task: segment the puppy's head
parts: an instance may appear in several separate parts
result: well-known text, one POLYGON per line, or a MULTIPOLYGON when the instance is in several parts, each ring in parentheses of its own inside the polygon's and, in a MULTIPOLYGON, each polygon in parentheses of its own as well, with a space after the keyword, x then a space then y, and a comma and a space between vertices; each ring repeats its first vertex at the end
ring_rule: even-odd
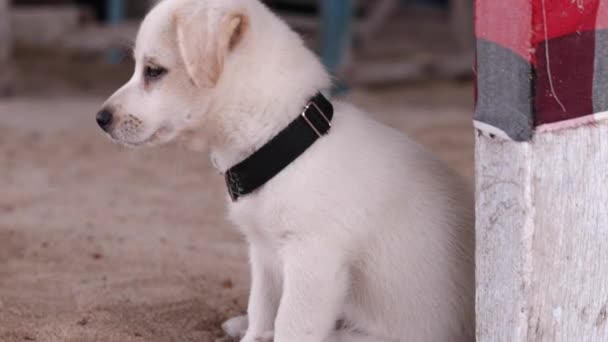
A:
POLYGON ((116 141, 130 146, 153 145, 168 142, 203 122, 215 87, 221 77, 225 60, 234 50, 245 33, 248 19, 243 11, 234 6, 237 1, 214 0, 165 0, 152 10, 144 20, 140 29, 134 50, 135 70, 131 79, 107 100, 96 119, 100 127, 116 141))

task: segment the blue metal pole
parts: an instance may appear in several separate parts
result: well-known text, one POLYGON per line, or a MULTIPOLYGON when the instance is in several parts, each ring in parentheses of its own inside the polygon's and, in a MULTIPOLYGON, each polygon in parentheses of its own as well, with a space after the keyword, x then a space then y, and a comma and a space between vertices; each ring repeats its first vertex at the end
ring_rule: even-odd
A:
MULTIPOLYGON (((107 0, 107 20, 108 24, 113 25, 120 23, 125 19, 125 0, 107 0)), ((108 57, 108 61, 113 64, 117 64, 121 61, 122 57, 122 53, 119 49, 113 48, 109 52, 108 57)))
MULTIPOLYGON (((348 60, 352 45, 352 25, 354 9, 353 0, 321 0, 322 28, 322 45, 321 54, 322 60, 325 66, 332 75, 336 75, 348 60)), ((344 84, 338 84, 338 88, 333 91, 339 91, 344 90, 344 84)))
POLYGON ((108 0, 108 5, 107 9, 108 17, 108 22, 112 24, 120 23, 124 18, 125 7, 124 4, 124 0, 108 0))

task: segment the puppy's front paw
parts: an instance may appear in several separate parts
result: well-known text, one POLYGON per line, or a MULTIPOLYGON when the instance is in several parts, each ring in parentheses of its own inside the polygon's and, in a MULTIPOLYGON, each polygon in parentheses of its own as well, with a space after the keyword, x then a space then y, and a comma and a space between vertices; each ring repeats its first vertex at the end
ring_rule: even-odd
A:
POLYGON ((243 338, 240 342, 273 342, 274 338, 274 333, 273 331, 269 331, 257 336, 250 336, 248 335, 243 338))
POLYGON ((225 333, 234 340, 238 341, 243 338, 246 334, 248 329, 248 316, 246 315, 235 317, 228 320, 222 324, 222 328, 225 333))

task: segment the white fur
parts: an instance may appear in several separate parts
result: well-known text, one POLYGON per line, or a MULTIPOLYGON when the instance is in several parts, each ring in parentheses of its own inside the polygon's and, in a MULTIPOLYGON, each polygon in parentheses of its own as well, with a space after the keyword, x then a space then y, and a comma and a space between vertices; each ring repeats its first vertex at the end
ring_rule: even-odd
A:
MULTIPOLYGON (((473 200, 468 187, 450 170, 421 147, 400 133, 373 120, 350 105, 335 101, 335 117, 332 130, 283 171, 256 192, 229 205, 229 217, 244 233, 249 243, 252 272, 252 285, 248 310, 249 323, 237 320, 245 334, 241 342, 268 341, 273 334, 275 342, 377 342, 400 341, 425 342, 461 342, 474 340, 473 200), (337 320, 345 322, 343 329, 335 330, 337 320)), ((296 117, 313 94, 330 86, 328 75, 316 57, 304 45, 299 37, 257 0, 165 0, 147 16, 139 35, 135 54, 137 65, 133 79, 108 101, 121 119, 129 115, 141 121, 137 129, 126 130, 119 125, 110 133, 116 140, 132 145, 160 143, 179 137, 193 145, 206 146, 221 173, 255 151, 296 117), (219 79, 204 88, 196 80, 195 66, 187 66, 182 51, 193 51, 176 33, 185 12, 203 25, 186 34, 200 36, 201 46, 195 48, 213 49, 212 40, 225 33, 215 26, 236 12, 247 18, 242 39, 225 54, 219 79), (167 76, 152 87, 145 88, 141 83, 144 56, 152 56, 169 69, 167 76)))

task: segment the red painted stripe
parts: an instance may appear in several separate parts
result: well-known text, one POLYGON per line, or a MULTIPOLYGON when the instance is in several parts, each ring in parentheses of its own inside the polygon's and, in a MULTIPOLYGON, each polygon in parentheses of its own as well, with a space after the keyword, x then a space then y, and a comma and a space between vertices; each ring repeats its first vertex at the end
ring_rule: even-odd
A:
POLYGON ((608 1, 600 1, 598 7, 596 23, 596 29, 608 29, 608 1))
MULTIPOLYGON (((596 30, 608 30, 608 0, 476 0, 476 33, 478 38, 492 42, 516 53, 533 66, 534 73, 531 77, 533 90, 529 97, 520 101, 531 101, 534 108, 534 126, 579 118, 593 113, 594 109, 593 89, 595 68, 596 30)), ((487 62, 480 59, 480 63, 487 62)))
POLYGON ((500 45, 513 51, 521 56, 526 60, 531 60, 533 54, 532 51, 532 4, 530 0, 476 0, 476 13, 475 17, 476 25, 476 34, 478 38, 488 40, 500 45))
POLYGON ((585 116, 593 113, 593 86, 595 50, 595 30, 590 30, 575 34, 561 36, 542 43, 538 45, 534 101, 536 126, 585 116))
POLYGON ((494 42, 513 51, 534 64, 536 63, 536 55, 533 50, 537 45, 545 40, 591 30, 596 29, 596 21, 603 28, 608 28, 608 1, 594 0, 477 0, 476 5, 476 37, 494 42))
POLYGON ((546 40, 581 32, 595 29, 596 19, 600 0, 534 0, 533 5, 533 17, 534 27, 533 46, 546 40), (545 24, 545 16, 547 20, 545 24))

